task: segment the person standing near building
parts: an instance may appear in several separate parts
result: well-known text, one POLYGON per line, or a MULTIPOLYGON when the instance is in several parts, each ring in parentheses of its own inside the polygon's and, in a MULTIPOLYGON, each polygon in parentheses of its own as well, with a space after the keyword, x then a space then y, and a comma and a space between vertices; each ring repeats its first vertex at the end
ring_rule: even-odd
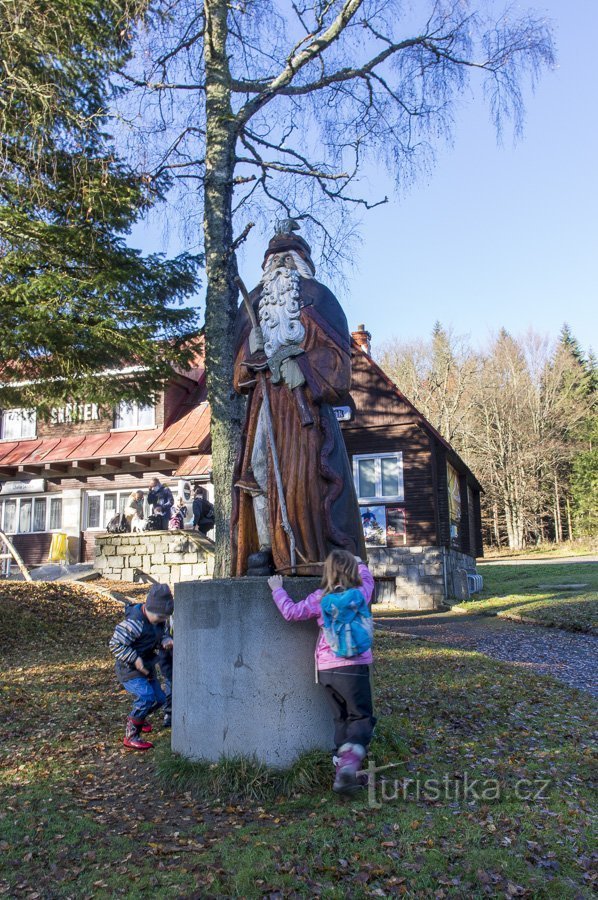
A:
POLYGON ((131 531, 132 522, 135 517, 140 520, 144 520, 144 492, 139 489, 132 491, 127 500, 127 503, 124 510, 124 514, 126 519, 129 531, 131 531))
POLYGON ((150 489, 148 493, 148 502, 152 508, 153 512, 156 513, 155 507, 160 506, 162 518, 162 530, 168 529, 168 523, 171 517, 174 498, 170 488, 162 484, 158 478, 154 477, 150 483, 150 489))
POLYGON ((183 530, 185 519, 187 515, 187 507, 182 496, 177 496, 176 503, 171 510, 171 517, 168 523, 168 530, 183 530))
POLYGON ((214 507, 204 495, 201 488, 196 488, 192 505, 193 519, 193 529, 197 528, 204 536, 214 527, 214 507))

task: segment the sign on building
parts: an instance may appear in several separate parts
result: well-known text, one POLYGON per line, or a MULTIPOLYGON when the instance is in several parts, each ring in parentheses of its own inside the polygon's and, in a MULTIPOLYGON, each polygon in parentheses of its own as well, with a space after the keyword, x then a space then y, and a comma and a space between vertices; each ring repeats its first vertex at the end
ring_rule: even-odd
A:
POLYGON ((352 412, 351 407, 347 406, 333 407, 336 418, 339 421, 350 421, 352 417, 352 412))
POLYGON ((54 425, 61 424, 75 424, 85 422, 100 420, 100 410, 98 404, 92 403, 68 403, 62 407, 55 407, 51 409, 50 423, 54 425))
POLYGON ((3 494, 42 493, 46 491, 46 483, 45 479, 32 479, 28 481, 22 481, 13 480, 3 483, 0 489, 3 494))

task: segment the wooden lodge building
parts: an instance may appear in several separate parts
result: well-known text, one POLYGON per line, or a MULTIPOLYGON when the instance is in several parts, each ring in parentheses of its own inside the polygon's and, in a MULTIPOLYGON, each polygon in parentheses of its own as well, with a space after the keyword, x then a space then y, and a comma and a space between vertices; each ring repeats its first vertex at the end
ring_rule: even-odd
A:
MULTIPOLYGON (((37 421, 35 411, 3 410, 0 417, 0 524, 30 567, 47 562, 53 533, 67 533, 71 562, 104 559, 105 525, 117 510, 122 510, 131 491, 141 487, 146 493, 152 476, 169 485, 175 496, 200 483, 212 499, 209 420, 205 375, 202 365, 185 373, 176 372, 154 406, 123 404, 109 412, 94 404, 53 409, 50 422, 37 421)), ((336 409, 353 469, 370 564, 378 581, 378 601, 387 600, 409 608, 428 608, 440 605, 446 596, 467 596, 467 572, 475 572, 475 557, 482 555, 479 482, 451 447, 412 405, 369 356, 369 334, 361 327, 353 335, 353 380, 349 405, 336 409)), ((165 580, 172 574, 164 563, 153 571, 165 580)), ((181 577, 198 577, 190 561, 181 577)), ((122 578, 132 577, 127 563, 123 563, 122 578)), ((138 536, 137 541, 149 540, 152 533, 138 536)), ((145 555, 143 569, 152 561, 145 555)))

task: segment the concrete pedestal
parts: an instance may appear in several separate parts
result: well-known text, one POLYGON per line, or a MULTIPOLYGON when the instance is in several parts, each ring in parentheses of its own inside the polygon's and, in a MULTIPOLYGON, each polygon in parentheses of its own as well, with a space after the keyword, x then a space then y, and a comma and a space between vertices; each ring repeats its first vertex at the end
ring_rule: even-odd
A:
MULTIPOLYGON (((315 683, 314 652, 318 629, 315 620, 287 624, 273 602, 266 578, 248 577, 176 584, 175 588, 172 750, 188 758, 216 761, 223 756, 253 756, 269 766, 289 767, 302 752, 316 748, 331 749, 333 741, 333 723, 322 688, 315 683)), ((318 580, 311 578, 285 579, 285 587, 294 600, 299 600, 318 587, 318 580)))

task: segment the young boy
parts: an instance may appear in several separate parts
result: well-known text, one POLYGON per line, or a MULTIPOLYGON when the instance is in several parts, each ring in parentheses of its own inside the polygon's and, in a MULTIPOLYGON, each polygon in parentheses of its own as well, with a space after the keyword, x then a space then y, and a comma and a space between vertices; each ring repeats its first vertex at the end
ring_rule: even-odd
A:
POLYGON ((123 743, 128 749, 145 750, 153 748, 153 744, 142 737, 141 731, 151 732, 151 725, 144 720, 151 712, 163 706, 166 698, 156 676, 157 650, 172 650, 173 642, 166 623, 174 608, 172 593, 167 585, 153 583, 148 592, 145 603, 133 606, 125 619, 118 624, 109 643, 109 647, 116 659, 115 669, 118 680, 125 690, 133 695, 135 699, 127 724, 123 743))

